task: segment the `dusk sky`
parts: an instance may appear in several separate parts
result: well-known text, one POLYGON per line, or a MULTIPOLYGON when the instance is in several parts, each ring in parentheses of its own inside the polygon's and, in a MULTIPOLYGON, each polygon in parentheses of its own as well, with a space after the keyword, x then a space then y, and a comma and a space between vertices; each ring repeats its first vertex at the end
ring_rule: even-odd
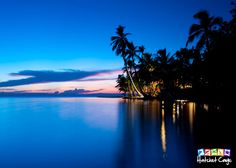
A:
POLYGON ((115 30, 118 25, 125 25, 126 31, 133 34, 128 38, 138 45, 144 45, 148 52, 155 52, 159 49, 167 48, 172 53, 181 47, 185 47, 189 27, 196 22, 193 18, 193 14, 204 9, 208 10, 211 15, 217 16, 221 16, 226 20, 230 19, 229 9, 231 9, 230 0, 4 0, 0 0, 0 92, 13 92, 17 91, 34 92, 50 92, 72 90, 76 88, 91 91, 107 93, 113 93, 118 91, 115 89, 116 79, 123 65, 122 59, 118 57, 111 51, 110 40, 111 36, 115 34, 115 30))

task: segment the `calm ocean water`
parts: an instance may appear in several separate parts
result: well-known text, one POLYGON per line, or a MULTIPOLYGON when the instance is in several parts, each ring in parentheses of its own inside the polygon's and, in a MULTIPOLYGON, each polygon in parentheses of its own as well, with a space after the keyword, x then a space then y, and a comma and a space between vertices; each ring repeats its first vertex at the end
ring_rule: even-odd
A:
POLYGON ((199 166, 196 162, 197 152, 198 148, 214 147, 231 148, 231 140, 218 138, 224 136, 229 136, 230 132, 225 125, 228 118, 223 115, 222 106, 178 100, 173 102, 167 102, 154 100, 150 101, 136 100, 126 100, 115 98, 0 98, 0 168, 141 168, 158 167, 162 168, 177 167, 185 168, 199 166))

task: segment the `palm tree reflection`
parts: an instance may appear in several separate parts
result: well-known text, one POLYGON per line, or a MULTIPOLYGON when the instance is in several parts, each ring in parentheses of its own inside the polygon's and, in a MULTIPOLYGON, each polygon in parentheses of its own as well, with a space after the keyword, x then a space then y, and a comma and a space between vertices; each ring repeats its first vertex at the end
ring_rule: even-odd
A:
POLYGON ((184 143, 184 144, 191 143, 188 138, 192 136, 192 134, 196 112, 196 103, 183 101, 166 101, 150 100, 146 101, 140 100, 121 100, 119 116, 121 135, 121 139, 119 147, 118 157, 119 167, 155 167, 161 164, 168 164, 173 165, 179 161, 170 159, 174 158, 180 158, 185 156, 178 155, 179 146, 184 143))
POLYGON ((189 115, 188 113, 189 117, 189 125, 191 133, 193 132, 193 127, 195 115, 196 107, 196 103, 194 102, 190 102, 186 105, 188 105, 188 111, 189 115))

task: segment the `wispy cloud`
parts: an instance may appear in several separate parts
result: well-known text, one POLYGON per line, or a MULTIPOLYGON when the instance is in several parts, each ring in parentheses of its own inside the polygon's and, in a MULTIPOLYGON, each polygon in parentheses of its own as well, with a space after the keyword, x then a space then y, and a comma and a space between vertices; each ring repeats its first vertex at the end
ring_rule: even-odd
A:
POLYGON ((33 84, 44 83, 57 82, 76 81, 74 80, 79 81, 84 79, 87 81, 102 80, 100 79, 92 79, 94 78, 87 79, 85 78, 95 76, 101 74, 107 73, 111 73, 116 71, 118 70, 106 70, 90 71, 86 71, 74 70, 68 69, 70 70, 58 71, 42 71, 26 70, 15 73, 12 73, 9 75, 14 76, 19 76, 26 77, 22 79, 12 80, 11 80, 0 82, 0 87, 8 87, 24 85, 33 84))
POLYGON ((104 90, 102 89, 93 90, 79 89, 76 89, 72 90, 67 90, 59 94, 66 95, 76 95, 79 94, 77 95, 81 94, 85 94, 94 93, 104 90))
POLYGON ((78 80, 81 82, 94 81, 102 81, 111 80, 115 80, 118 78, 90 78, 88 79, 84 79, 78 80))

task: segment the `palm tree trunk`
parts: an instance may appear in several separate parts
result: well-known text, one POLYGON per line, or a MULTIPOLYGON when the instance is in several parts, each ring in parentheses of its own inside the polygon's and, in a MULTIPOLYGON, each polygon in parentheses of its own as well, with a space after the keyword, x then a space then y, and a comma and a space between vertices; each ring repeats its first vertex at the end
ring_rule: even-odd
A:
POLYGON ((140 93, 144 96, 142 97, 146 96, 146 95, 142 89, 142 86, 141 88, 139 80, 140 78, 137 72, 134 61, 134 57, 132 57, 132 60, 134 64, 134 72, 136 76, 137 86, 140 91, 140 93))
POLYGON ((142 88, 140 84, 140 79, 139 81, 140 77, 140 76, 136 74, 138 74, 136 69, 134 67, 134 72, 137 76, 136 75, 137 87, 140 91, 140 93, 144 96, 142 97, 146 96, 146 95, 142 88))
POLYGON ((210 51, 210 47, 209 34, 209 30, 207 28, 205 31, 206 45, 206 49, 208 53, 210 51))
POLYGON ((129 71, 127 69, 127 73, 131 81, 131 83, 135 90, 138 94, 140 97, 144 97, 142 93, 140 93, 135 84, 134 83, 134 82, 131 75, 129 71))
POLYGON ((124 60, 126 71, 127 74, 130 79, 131 83, 133 86, 136 92, 138 93, 139 97, 143 98, 144 97, 142 93, 140 93, 136 86, 135 85, 135 84, 129 71, 127 65, 125 58, 123 58, 124 60))
POLYGON ((130 80, 129 79, 127 85, 128 83, 128 97, 132 97, 132 92, 130 84, 130 80))

